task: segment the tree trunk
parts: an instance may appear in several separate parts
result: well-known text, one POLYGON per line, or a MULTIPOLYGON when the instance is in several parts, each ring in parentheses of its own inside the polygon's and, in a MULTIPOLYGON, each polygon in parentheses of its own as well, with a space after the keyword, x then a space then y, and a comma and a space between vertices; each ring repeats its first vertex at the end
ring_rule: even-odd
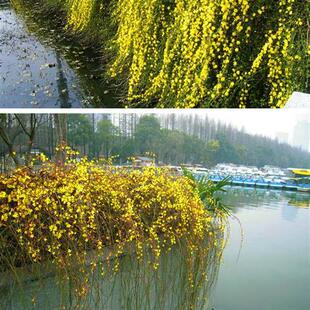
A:
POLYGON ((61 164, 63 164, 65 160, 65 152, 64 148, 67 144, 67 115, 63 114, 55 114, 54 116, 56 131, 56 137, 58 146, 58 150, 56 152, 56 161, 61 164))

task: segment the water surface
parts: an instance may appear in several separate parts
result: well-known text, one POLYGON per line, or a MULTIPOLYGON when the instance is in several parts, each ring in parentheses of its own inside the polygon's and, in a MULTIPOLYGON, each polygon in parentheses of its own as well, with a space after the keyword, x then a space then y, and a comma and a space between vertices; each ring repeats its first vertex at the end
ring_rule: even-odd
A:
POLYGON ((103 78, 104 74, 100 51, 70 42, 59 29, 48 21, 35 18, 29 10, 22 6, 18 7, 14 10, 9 1, 0 1, 0 108, 29 108, 33 107, 46 108, 110 107, 119 106, 120 102, 116 98, 115 87, 111 85, 103 78))
POLYGON ((240 227, 237 221, 231 221, 231 233, 229 242, 225 250, 214 298, 214 310, 221 310, 306 310, 310 308, 310 194, 301 193, 235 188, 230 188, 227 193, 221 195, 226 203, 232 207, 234 214, 240 220, 244 233, 244 238, 241 250, 240 249, 240 227))
MULTIPOLYGON (((310 208, 310 195, 303 193, 263 190, 230 187, 222 196, 224 202, 232 208, 234 214, 240 222, 243 230, 243 242, 240 250, 241 235, 240 224, 232 218, 229 242, 224 251, 223 261, 219 269, 218 282, 214 281, 212 276, 208 277, 209 282, 205 282, 204 296, 211 299, 210 307, 204 306, 203 310, 310 310, 310 208)), ((132 304, 139 302, 145 305, 146 300, 150 303, 149 307, 133 307, 133 309, 180 309, 188 288, 184 285, 187 273, 182 262, 182 253, 174 250, 168 255, 164 255, 161 259, 160 268, 156 277, 153 269, 149 278, 144 268, 136 267, 126 255, 122 261, 123 271, 108 279, 96 281, 96 276, 92 283, 96 283, 92 297, 99 293, 99 304, 107 302, 106 306, 93 306, 89 309, 124 309, 123 303, 125 299, 132 304), (102 297, 111 296, 106 300, 102 297), (160 295, 163 300, 158 300, 160 295)), ((38 281, 30 281, 19 291, 16 286, 8 287, 6 291, 0 289, 0 309, 16 310, 23 309, 22 304, 31 304, 31 296, 37 296, 37 305, 26 309, 57 309, 61 299, 70 305, 72 301, 67 287, 58 288, 53 277, 48 277, 38 281), (24 296, 25 301, 20 299, 24 296)), ((217 276, 218 268, 211 255, 207 264, 212 271, 208 274, 217 276)))

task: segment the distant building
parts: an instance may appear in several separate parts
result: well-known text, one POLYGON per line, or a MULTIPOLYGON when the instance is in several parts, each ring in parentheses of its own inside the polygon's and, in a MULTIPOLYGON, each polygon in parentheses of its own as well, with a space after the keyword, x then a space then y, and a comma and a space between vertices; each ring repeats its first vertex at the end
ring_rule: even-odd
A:
POLYGON ((276 137, 279 143, 284 143, 288 144, 289 142, 289 137, 288 133, 284 132, 278 132, 276 135, 276 137))
POLYGON ((309 151, 310 149, 310 122, 306 120, 301 120, 303 121, 300 121, 295 125, 293 137, 293 142, 294 146, 298 147, 305 151, 309 151))

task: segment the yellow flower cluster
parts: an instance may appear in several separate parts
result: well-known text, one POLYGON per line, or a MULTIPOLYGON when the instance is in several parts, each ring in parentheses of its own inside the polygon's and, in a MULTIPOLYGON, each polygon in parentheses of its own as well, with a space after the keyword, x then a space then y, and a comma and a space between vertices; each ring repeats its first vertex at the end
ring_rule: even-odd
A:
POLYGON ((91 19, 94 8, 95 8, 96 0, 67 0, 68 12, 68 25, 74 29, 72 30, 84 30, 88 25, 91 19))
MULTIPOLYGON (((8 259, 7 255, 12 251, 14 259, 10 264, 20 265, 51 260, 57 265, 67 267, 66 263, 71 256, 81 261, 85 260, 88 252, 94 250, 101 251, 109 249, 120 256, 128 246, 134 248, 138 258, 142 259, 146 246, 153 254, 153 265, 156 269, 163 249, 168 250, 181 240, 185 240, 187 247, 194 252, 199 243, 208 238, 212 241, 212 246, 218 247, 218 235, 214 233, 216 229, 224 230, 220 215, 209 213, 201 201, 194 183, 186 177, 175 177, 164 169, 149 167, 139 171, 126 168, 116 168, 111 165, 82 159, 72 159, 72 155, 69 151, 71 159, 67 159, 64 164, 58 165, 41 156, 44 162, 39 169, 21 167, 8 176, 4 175, 0 176, 0 253, 0 267, 5 269, 8 259)), ((209 201, 212 205, 212 196, 209 201)))
POLYGON ((129 71, 128 92, 128 100, 133 104, 148 104, 155 101, 158 107, 175 107, 186 108, 195 107, 238 106, 243 107, 260 106, 258 100, 265 101, 271 107, 282 107, 293 90, 292 75, 305 51, 294 48, 294 38, 298 32, 303 32, 303 20, 298 17, 300 10, 300 3, 294 0, 268 1, 230 0, 175 0, 171 1, 153 0, 119 0, 114 16, 117 22, 118 29, 115 41, 117 56, 110 72, 113 77, 129 71), (257 81, 265 84, 260 86, 257 81), (251 92, 256 94, 251 97, 251 92), (254 96, 256 102, 252 102, 254 96))

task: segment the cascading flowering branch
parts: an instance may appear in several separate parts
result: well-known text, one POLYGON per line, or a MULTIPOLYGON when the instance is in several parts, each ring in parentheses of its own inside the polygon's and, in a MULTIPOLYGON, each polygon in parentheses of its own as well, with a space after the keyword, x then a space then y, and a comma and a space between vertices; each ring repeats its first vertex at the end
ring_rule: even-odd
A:
POLYGON ((67 0, 68 12, 68 25, 72 27, 73 27, 74 30, 84 30, 87 26, 91 19, 92 15, 94 12, 95 5, 97 1, 95 0, 67 0))
POLYGON ((117 31, 112 41, 116 55, 110 70, 110 76, 128 76, 127 100, 133 105, 148 105, 156 103, 157 107, 178 107, 182 108, 199 107, 283 107, 293 90, 302 88, 305 78, 301 67, 309 56, 305 36, 307 32, 306 17, 308 12, 304 5, 304 1, 292 0, 281 0, 277 1, 265 0, 252 1, 248 0, 125 0, 104 1, 88 0, 68 0, 69 8, 69 23, 76 29, 85 29, 93 16, 95 5, 112 3, 113 15, 117 31))
POLYGON ((160 107, 168 106, 173 107, 236 106, 242 107, 260 105, 257 97, 271 107, 282 107, 292 92, 294 85, 293 71, 304 56, 305 49, 296 50, 294 43, 296 33, 307 27, 298 16, 299 2, 294 0, 268 1, 228 0, 215 1, 211 0, 181 0, 169 1, 152 0, 148 1, 119 1, 115 17, 119 23, 116 39, 117 56, 111 70, 113 76, 129 68, 128 99, 133 102, 148 102, 155 99, 160 107), (257 87, 260 92, 256 97, 250 94, 257 92, 257 87))
MULTIPOLYGON (((26 167, 17 169, 10 175, 0 175, 0 269, 8 269, 13 265, 18 266, 47 261, 52 261, 60 267, 69 267, 70 257, 79 262, 86 261, 89 251, 97 250, 99 254, 102 250, 112 249, 110 255, 121 255, 129 246, 135 250, 138 260, 143 259, 146 247, 152 254, 152 266, 157 269, 162 250, 169 250, 182 240, 191 253, 202 249, 198 246, 208 237, 210 247, 218 248, 224 245, 216 232, 224 231, 224 216, 207 211, 199 196, 192 181, 185 177, 174 177, 167 170, 154 167, 149 167, 139 171, 127 168, 117 168, 108 163, 102 163, 80 159, 71 159, 77 154, 67 148, 67 160, 62 166, 49 161, 42 155, 40 159, 44 162, 39 169, 26 167)), ((210 248, 205 247, 206 254, 210 248)))

